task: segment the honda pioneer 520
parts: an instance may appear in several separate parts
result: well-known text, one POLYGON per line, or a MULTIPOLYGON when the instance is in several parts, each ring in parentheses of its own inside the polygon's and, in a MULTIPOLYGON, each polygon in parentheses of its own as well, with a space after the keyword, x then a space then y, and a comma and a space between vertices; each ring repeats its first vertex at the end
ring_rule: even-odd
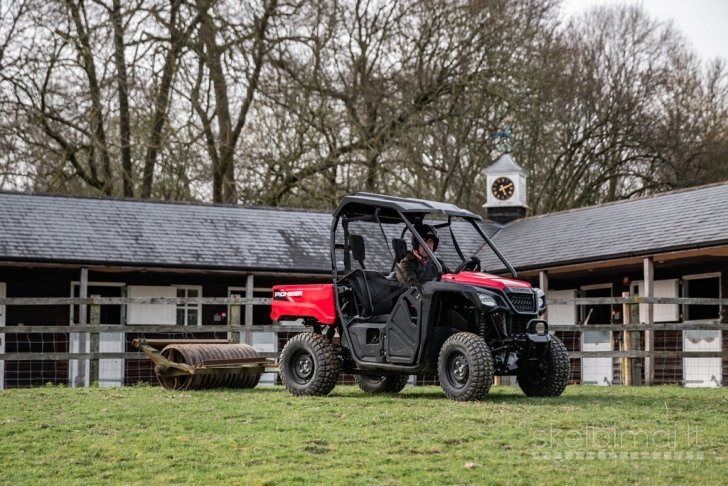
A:
POLYGON ((322 285, 281 285, 273 288, 272 318, 276 320, 301 319, 313 331, 297 335, 288 342, 281 353, 280 370, 282 382, 294 395, 326 395, 333 389, 340 373, 353 374, 362 390, 369 393, 398 392, 404 388, 409 375, 437 375, 446 395, 453 400, 478 400, 487 395, 496 375, 514 375, 527 396, 558 396, 565 390, 569 374, 569 359, 562 341, 548 333, 548 323, 539 317, 546 309, 544 293, 517 278, 515 271, 479 226, 480 216, 449 204, 363 193, 344 198, 333 214, 330 248, 334 283, 322 285), (422 247, 427 252, 427 274, 415 287, 405 283, 399 263, 411 250, 422 247), (487 246, 512 274, 512 279, 484 273, 476 253, 487 246), (431 249, 422 238, 423 234, 435 241, 431 249))

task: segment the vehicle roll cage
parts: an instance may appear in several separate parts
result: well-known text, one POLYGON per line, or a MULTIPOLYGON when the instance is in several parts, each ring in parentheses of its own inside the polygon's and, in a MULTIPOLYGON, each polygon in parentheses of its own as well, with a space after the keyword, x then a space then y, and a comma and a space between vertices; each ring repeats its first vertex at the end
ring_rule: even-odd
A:
POLYGON ((348 223, 358 221, 368 221, 378 223, 384 240, 388 240, 381 224, 396 224, 404 221, 405 227, 402 232, 403 237, 408 229, 425 250, 437 269, 438 281, 443 271, 441 264, 416 230, 414 224, 421 223, 427 214, 442 214, 448 216, 447 223, 434 224, 436 228, 448 227, 457 253, 464 261, 466 257, 462 253, 453 234, 451 225, 453 215, 469 222, 493 252, 510 272, 513 278, 517 279, 517 273, 511 265, 476 222, 483 220, 480 216, 452 205, 415 199, 401 198, 364 193, 359 193, 354 196, 346 196, 333 216, 330 247, 332 267, 332 272, 335 282, 338 277, 338 271, 336 263, 336 249, 343 249, 345 268, 350 266, 350 250, 348 230, 348 223), (342 225, 344 236, 344 244, 336 244, 336 232, 340 218, 344 218, 342 225))

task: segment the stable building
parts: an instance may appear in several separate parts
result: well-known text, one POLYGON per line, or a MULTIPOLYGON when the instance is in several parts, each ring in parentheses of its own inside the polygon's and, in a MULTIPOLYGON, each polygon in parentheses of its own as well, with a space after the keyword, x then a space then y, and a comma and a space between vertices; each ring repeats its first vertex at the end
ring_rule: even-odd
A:
MULTIPOLYGON (((728 182, 516 220, 526 210, 525 189, 527 174, 512 159, 507 153, 486 172, 491 189, 486 207, 489 219, 498 219, 503 225, 492 238, 522 278, 546 290, 548 298, 621 297, 626 291, 632 295, 647 296, 646 279, 652 283, 652 297, 685 297, 720 298, 728 294, 728 217, 725 209, 728 199, 728 182)), ((624 323, 621 305, 551 305, 548 311, 549 324, 587 324, 595 328, 592 332, 564 334, 565 341, 570 351, 618 351, 618 333, 599 331, 599 325, 624 323)), ((654 369, 645 369, 654 384, 679 383, 688 386, 720 386, 728 375, 728 360, 712 358, 666 358, 654 361, 654 369)), ((656 351, 722 351, 728 341, 718 330, 695 330, 691 331, 656 331, 647 335, 656 351)), ((658 304, 654 306, 654 323, 728 322, 728 307, 697 305, 658 304)), ((605 385, 619 382, 619 360, 611 358, 584 358, 571 363, 576 382, 605 385)), ((501 263, 484 250, 480 254, 489 272, 506 273, 501 263)), ((647 321, 644 305, 630 317, 632 323, 647 321)))
MULTIPOLYGON (((68 297, 98 295, 105 297, 223 297, 234 295, 270 298, 271 287, 278 284, 327 282, 331 279, 330 244, 330 212, 202 204, 28 194, 0 192, 0 297, 68 297)), ((621 296, 625 291, 644 296, 650 281, 657 297, 723 297, 728 266, 728 217, 721 211, 728 199, 728 182, 719 184, 525 219, 527 173, 507 154, 486 171, 490 195, 486 208, 490 221, 482 226, 523 278, 547 290, 549 298, 621 296)), ((3 356, 20 353, 75 353, 88 348, 79 333, 38 333, 0 333, 0 387, 38 386, 49 382, 88 386, 88 373, 82 361, 2 360, 3 356)), ((208 337, 204 326, 228 324, 229 309, 223 305, 101 305, 101 325, 178 325, 191 337, 208 337)), ((552 305, 548 312, 549 323, 558 325, 589 324, 594 332, 561 332, 570 351, 616 350, 614 333, 599 330, 599 325, 622 323, 621 306, 552 305)), ((654 383, 679 383, 689 386, 716 386, 726 382, 728 363, 720 358, 673 358, 654 361, 654 383)), ((19 306, 0 306, 0 326, 71 326, 79 322, 81 308, 67 305, 19 306)), ((726 348, 720 331, 654 331, 654 350, 719 351, 726 348)), ((154 380, 149 360, 101 360, 100 385, 115 386, 154 380)), ((619 362, 611 358, 572 359, 572 383, 619 384, 619 362)), ((716 321, 722 316, 719 306, 679 306, 655 305, 654 322, 716 321)), ((102 333, 101 352, 132 352, 133 333, 102 333)), ((272 333, 253 333, 253 346, 264 352, 277 352, 286 338, 272 333)), ((243 324, 271 324, 268 305, 245 305, 243 324)), ((479 253, 487 271, 506 274, 506 270, 483 249, 479 253)))
MULTIPOLYGON (((325 212, 201 204, 11 193, 0 193, 0 297, 37 297, 225 297, 236 294, 246 297, 270 298, 272 286, 283 282, 302 283, 330 281, 329 235, 330 213, 325 212)), ((205 305, 101 305, 101 325, 178 325, 190 337, 204 338, 221 337, 204 333, 205 325, 227 325, 229 313, 227 306, 205 305)), ((0 356, 0 387, 38 386, 48 382, 87 387, 89 375, 82 361, 22 360, 3 361, 0 356)), ((23 353, 76 353, 89 351, 82 333, 0 333, 0 355, 23 353)), ((58 305, 0 306, 0 326, 70 326, 79 323, 80 306, 58 305)), ((154 381, 150 360, 100 360, 100 386, 132 385, 137 381, 154 381)), ((100 352, 134 352, 130 342, 137 334, 101 333, 100 352)), ((270 324, 270 305, 247 305, 243 310, 242 324, 270 324)), ((253 344, 262 352, 277 352, 279 347, 275 333, 253 333, 253 344)))

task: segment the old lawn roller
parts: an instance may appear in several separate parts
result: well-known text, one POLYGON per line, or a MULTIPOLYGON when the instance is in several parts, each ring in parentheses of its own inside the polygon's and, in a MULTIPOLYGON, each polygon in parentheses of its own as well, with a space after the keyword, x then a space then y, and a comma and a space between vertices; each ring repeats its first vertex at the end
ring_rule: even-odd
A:
POLYGON ((152 339, 135 339, 132 344, 146 353, 155 364, 154 371, 161 385, 168 390, 194 390, 218 388, 253 388, 258 384, 261 374, 267 372, 278 372, 278 366, 259 355, 255 349, 245 344, 232 344, 225 340, 214 339, 206 340, 174 340, 152 339))

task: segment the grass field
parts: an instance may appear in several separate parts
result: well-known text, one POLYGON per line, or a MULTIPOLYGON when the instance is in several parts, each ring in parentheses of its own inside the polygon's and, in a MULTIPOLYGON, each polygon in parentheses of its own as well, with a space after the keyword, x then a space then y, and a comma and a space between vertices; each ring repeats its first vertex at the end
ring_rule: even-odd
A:
POLYGON ((517 387, 494 387, 484 402, 459 403, 447 400, 438 387, 408 388, 398 395, 367 396, 354 387, 337 387, 330 396, 321 398, 295 398, 279 387, 240 391, 229 390, 170 392, 154 387, 69 389, 56 387, 0 391, 0 484, 9 484, 302 484, 461 484, 662 483, 724 484, 728 446, 728 389, 640 388, 573 386, 557 399, 525 398, 517 387))

